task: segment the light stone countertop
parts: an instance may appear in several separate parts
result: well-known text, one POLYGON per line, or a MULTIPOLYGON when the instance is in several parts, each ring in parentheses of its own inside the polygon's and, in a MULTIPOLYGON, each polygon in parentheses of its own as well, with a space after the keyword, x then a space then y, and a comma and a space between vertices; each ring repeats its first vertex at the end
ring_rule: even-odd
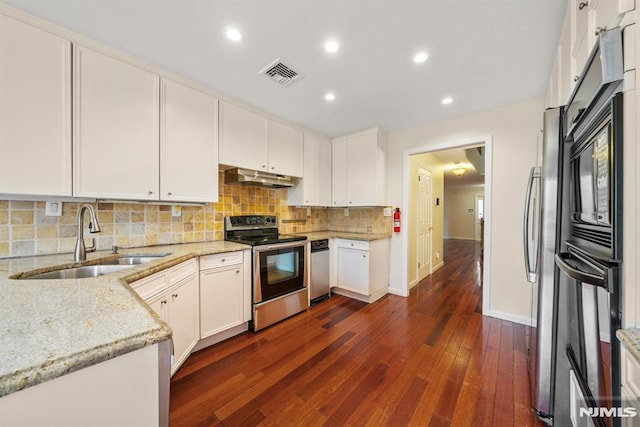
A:
POLYGON ((335 238, 349 239, 353 240, 370 241, 392 238, 391 233, 360 233, 336 231, 320 231, 318 232, 305 232, 297 233, 295 234, 306 235, 308 240, 317 240, 335 238))
POLYGON ((619 340, 638 362, 640 362, 640 329, 634 328, 628 328, 626 329, 621 329, 616 332, 616 335, 619 340))
POLYGON ((74 266, 72 254, 0 259, 0 397, 147 346, 170 339, 171 330, 142 300, 128 284, 194 257, 217 253, 231 252, 250 249, 250 246, 224 241, 214 241, 121 250, 118 256, 106 251, 88 254, 86 264, 96 263, 96 259, 107 259, 129 254, 171 253, 168 256, 118 272, 94 278, 54 280, 17 280, 10 278, 27 271, 38 270, 45 271, 74 266))

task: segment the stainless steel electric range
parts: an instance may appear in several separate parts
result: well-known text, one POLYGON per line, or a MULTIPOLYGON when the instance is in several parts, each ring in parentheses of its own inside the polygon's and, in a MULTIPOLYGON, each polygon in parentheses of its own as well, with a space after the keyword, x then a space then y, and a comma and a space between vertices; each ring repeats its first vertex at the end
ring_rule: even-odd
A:
POLYGON ((307 276, 306 271, 307 265, 306 236, 279 234, 276 216, 252 215, 225 217, 225 240, 251 245, 253 266, 252 275, 253 314, 250 329, 257 331, 307 309, 309 305, 307 276))

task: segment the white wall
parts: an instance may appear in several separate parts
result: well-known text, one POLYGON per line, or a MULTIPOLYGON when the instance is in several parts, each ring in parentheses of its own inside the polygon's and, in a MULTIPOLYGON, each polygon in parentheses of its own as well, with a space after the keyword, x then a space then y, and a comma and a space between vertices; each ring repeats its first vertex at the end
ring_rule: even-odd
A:
MULTIPOLYGON (((492 165, 491 258, 489 263, 490 293, 484 307, 485 313, 526 324, 530 321, 531 288, 525 279, 522 249, 522 219, 524 204, 524 196, 529 170, 536 160, 536 145, 542 125, 543 99, 540 98, 409 129, 392 132, 388 134, 388 186, 389 202, 394 206, 403 206, 403 166, 405 150, 432 146, 436 147, 457 141, 468 141, 491 134, 493 143, 492 158, 487 158, 492 165)), ((403 253, 401 233, 393 234, 391 245, 390 289, 407 290, 407 283, 403 283, 403 253)))
POLYGON ((477 213, 475 204, 476 202, 476 196, 484 196, 484 186, 474 186, 470 187, 446 187, 444 193, 444 238, 468 239, 472 240, 476 239, 475 230, 477 213))

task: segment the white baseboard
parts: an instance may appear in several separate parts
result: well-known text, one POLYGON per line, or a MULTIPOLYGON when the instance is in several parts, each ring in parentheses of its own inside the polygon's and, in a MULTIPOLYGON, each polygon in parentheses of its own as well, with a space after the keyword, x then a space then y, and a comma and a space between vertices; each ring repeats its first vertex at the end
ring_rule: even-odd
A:
POLYGON ((435 265, 432 270, 432 274, 444 266, 444 261, 441 261, 441 262, 435 265))
POLYGON ((483 315, 484 315, 512 322, 528 326, 532 325, 532 318, 528 316, 515 315, 494 310, 483 310, 483 315))
POLYGON ((443 238, 445 239, 460 240, 476 241, 480 241, 472 237, 460 237, 444 236, 443 238))
POLYGON ((415 286, 419 283, 419 280, 416 279, 412 281, 409 284, 409 289, 413 288, 415 286))
POLYGON ((403 290, 404 289, 389 286, 388 289, 388 293, 391 294, 403 297, 408 297, 408 293, 403 290))

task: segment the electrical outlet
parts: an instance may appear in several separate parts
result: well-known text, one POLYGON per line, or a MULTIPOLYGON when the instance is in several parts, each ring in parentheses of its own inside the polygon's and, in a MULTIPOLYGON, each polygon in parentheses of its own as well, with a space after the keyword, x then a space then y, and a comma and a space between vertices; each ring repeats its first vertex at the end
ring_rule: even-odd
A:
POLYGON ((307 217, 311 217, 311 208, 309 207, 307 207, 306 211, 306 215, 307 217))
POLYGON ((58 217, 62 215, 62 202, 54 201, 47 201, 45 207, 45 216, 53 216, 58 217))
POLYGON ((172 216, 173 217, 181 217, 182 213, 182 209, 181 206, 176 205, 172 205, 172 210, 171 208, 172 216))
POLYGON ((392 215, 392 209, 388 207, 383 209, 383 216, 387 217, 391 217, 392 215))
POLYGON ((439 251, 435 251, 437 252, 435 253, 436 259, 440 259, 440 255, 439 251))
POLYGON ((349 210, 350 209, 346 208, 344 210, 344 216, 347 217, 349 216, 349 210))

